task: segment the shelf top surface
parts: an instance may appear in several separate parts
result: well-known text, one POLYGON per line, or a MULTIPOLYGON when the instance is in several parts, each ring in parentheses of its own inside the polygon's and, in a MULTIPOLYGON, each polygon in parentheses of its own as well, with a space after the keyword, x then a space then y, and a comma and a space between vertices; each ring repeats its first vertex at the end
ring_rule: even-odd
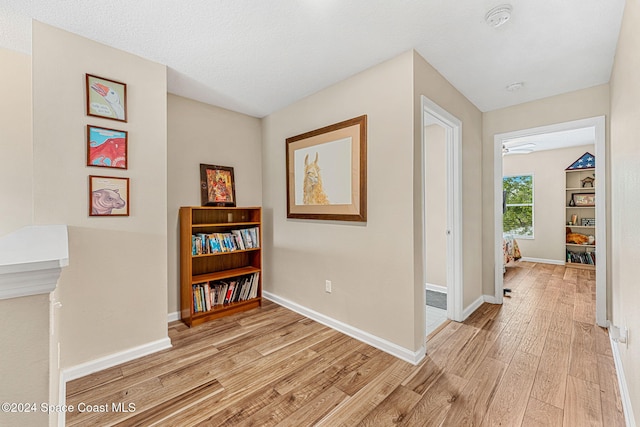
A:
POLYGON ((594 171, 597 169, 595 168, 581 168, 579 169, 571 169, 569 170, 565 169, 565 172, 569 173, 574 172, 581 172, 585 171, 589 172, 594 171))

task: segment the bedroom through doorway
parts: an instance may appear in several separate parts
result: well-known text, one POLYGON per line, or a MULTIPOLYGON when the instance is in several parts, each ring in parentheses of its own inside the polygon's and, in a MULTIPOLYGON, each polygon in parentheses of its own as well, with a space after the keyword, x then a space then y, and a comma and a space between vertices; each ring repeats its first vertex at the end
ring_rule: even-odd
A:
MULTIPOLYGON (((598 177, 593 191, 598 195, 595 200, 595 227, 580 223, 577 227, 572 224, 571 230, 595 230, 594 239, 597 245, 598 261, 595 271, 595 280, 596 308, 595 317, 597 325, 607 327, 606 276, 607 272, 606 199, 606 177, 605 120, 603 116, 596 117, 500 134, 494 135, 494 226, 495 230, 494 249, 495 267, 494 271, 495 285, 495 302, 499 304, 503 303, 503 277, 505 253, 503 229, 504 193, 503 178, 505 174, 503 167, 503 156, 516 150, 526 151, 545 144, 545 140, 552 140, 554 135, 562 135, 562 139, 566 140, 581 133, 591 134, 594 149, 592 153, 596 159, 593 174, 598 177)), ((565 264, 569 247, 565 238, 571 218, 566 216, 571 208, 570 200, 573 192, 580 193, 579 189, 566 187, 565 182, 565 171, 584 150, 579 150, 560 164, 553 166, 553 170, 560 174, 556 180, 561 184, 556 195, 561 199, 556 203, 546 203, 547 208, 542 212, 546 215, 557 211, 558 216, 553 219, 554 226, 560 228, 548 239, 555 239, 553 246, 557 253, 549 256, 536 256, 533 250, 529 253, 523 249, 522 243, 529 243, 523 240, 519 246, 522 252, 522 256, 536 262, 565 264)), ((533 175, 534 186, 552 187, 547 185, 533 175)), ((535 238, 542 240, 542 236, 534 231, 535 238)), ((585 139, 583 147, 592 142, 585 139)), ((536 219, 534 214, 533 223, 543 218, 536 219)), ((544 164, 551 165, 550 159, 544 164)), ((594 217, 586 214, 582 216, 594 217)))

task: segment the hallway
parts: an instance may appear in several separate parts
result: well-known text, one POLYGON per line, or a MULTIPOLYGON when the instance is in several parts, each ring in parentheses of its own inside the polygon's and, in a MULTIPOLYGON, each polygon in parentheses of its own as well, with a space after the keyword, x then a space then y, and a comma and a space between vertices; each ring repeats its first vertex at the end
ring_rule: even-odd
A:
POLYGON ((520 262, 506 272, 505 284, 514 290, 503 306, 484 304, 463 323, 447 321, 428 341, 428 355, 418 366, 412 365, 268 301, 263 307, 189 328, 177 321, 168 326, 174 347, 67 383, 67 404, 135 404, 135 412, 76 412, 67 414, 67 425, 185 425, 376 426, 393 425, 416 426, 625 426, 607 331, 594 325, 594 272, 549 265, 520 262))

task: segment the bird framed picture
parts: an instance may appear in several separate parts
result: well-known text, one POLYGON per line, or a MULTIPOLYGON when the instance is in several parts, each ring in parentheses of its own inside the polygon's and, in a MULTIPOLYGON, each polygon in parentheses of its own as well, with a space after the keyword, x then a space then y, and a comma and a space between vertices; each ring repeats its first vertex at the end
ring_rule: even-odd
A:
POLYGON ((125 122, 127 122, 127 84, 90 74, 86 74, 86 101, 87 115, 125 122))
POLYGON ((298 135, 286 139, 287 214, 287 218, 305 219, 366 222, 367 178, 367 153, 366 149, 367 133, 367 115, 358 117, 298 135))

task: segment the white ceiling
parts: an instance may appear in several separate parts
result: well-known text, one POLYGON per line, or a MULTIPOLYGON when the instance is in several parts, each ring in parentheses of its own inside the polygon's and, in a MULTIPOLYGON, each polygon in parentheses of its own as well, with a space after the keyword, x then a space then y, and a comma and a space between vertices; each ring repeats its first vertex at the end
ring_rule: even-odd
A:
POLYGON ((0 46, 29 53, 32 18, 168 66, 168 89, 172 93, 258 117, 263 117, 304 97, 408 50, 415 49, 461 92, 483 112, 608 82, 625 0, 512 0, 513 16, 505 25, 494 30, 483 21, 487 11, 507 1, 497 0, 210 0, 0 0, 0 46), (525 86, 517 92, 505 91, 507 84, 523 81, 525 86))
POLYGON ((506 140, 503 144, 504 147, 512 149, 519 147, 524 147, 533 151, 540 151, 592 144, 595 144, 595 129, 592 127, 549 133, 533 135, 506 140))

